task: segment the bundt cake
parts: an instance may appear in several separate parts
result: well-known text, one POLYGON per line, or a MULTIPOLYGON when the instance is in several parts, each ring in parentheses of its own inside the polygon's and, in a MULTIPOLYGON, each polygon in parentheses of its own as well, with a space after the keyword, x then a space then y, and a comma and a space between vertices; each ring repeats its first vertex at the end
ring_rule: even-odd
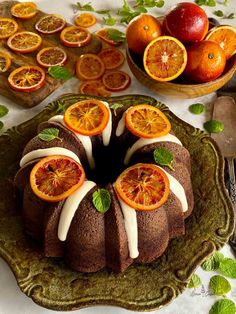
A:
POLYGON ((116 272, 122 272, 133 263, 150 263, 162 255, 171 239, 183 235, 185 231, 184 219, 190 215, 193 208, 193 196, 190 176, 191 172, 190 155, 170 128, 170 122, 164 114, 154 106, 144 104, 140 105, 109 107, 108 103, 93 99, 81 101, 68 107, 63 114, 55 116, 38 126, 38 135, 29 141, 24 149, 19 170, 15 177, 15 184, 22 197, 22 215, 25 232, 42 245, 45 257, 62 257, 71 268, 81 272, 95 272, 107 267, 116 272), (63 190, 74 188, 74 183, 69 187, 70 181, 76 180, 80 181, 80 185, 66 196, 52 199, 52 193, 56 194, 56 185, 60 180, 62 168, 64 172, 63 190), (53 176, 53 181, 48 180, 48 176, 53 176), (82 179, 81 172, 87 175, 82 179), (54 191, 50 190, 53 184, 54 191))

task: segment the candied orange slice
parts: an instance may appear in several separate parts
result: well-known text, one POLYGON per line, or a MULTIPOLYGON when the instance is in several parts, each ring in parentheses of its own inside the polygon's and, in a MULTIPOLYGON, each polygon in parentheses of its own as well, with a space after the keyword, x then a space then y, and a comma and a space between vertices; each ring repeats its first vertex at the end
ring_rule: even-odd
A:
POLYGON ((169 195, 170 190, 168 177, 163 170, 159 167, 153 164, 145 164, 139 163, 132 166, 123 171, 117 179, 115 183, 115 190, 119 197, 128 205, 133 208, 137 210, 144 210, 148 211, 157 209, 165 203, 169 195))
POLYGON ((58 47, 48 47, 41 50, 40 50, 36 57, 37 61, 39 64, 40 65, 47 68, 53 66, 63 66, 65 63, 67 59, 67 55, 65 51, 62 48, 58 47))
POLYGON ((35 3, 31 2, 21 2, 12 6, 11 10, 11 14, 15 17, 22 19, 29 19, 35 16, 37 12, 37 6, 35 3))
POLYGON ((83 13, 75 17, 75 24, 78 26, 87 28, 93 26, 96 22, 97 21, 95 16, 93 14, 87 13, 83 13))
POLYGON ((36 23, 35 27, 37 31, 46 35, 48 34, 52 34, 56 33, 60 31, 65 27, 66 23, 66 21, 63 16, 62 16, 58 14, 49 14, 44 16, 36 23))
POLYGON ((113 71, 107 72, 103 75, 102 80, 103 83, 106 88, 107 89, 111 91, 116 92, 121 91, 127 88, 130 84, 131 80, 130 76, 126 73, 122 71, 119 71, 115 70, 113 71))
POLYGON ((124 63, 125 57, 121 51, 115 48, 107 48, 103 50, 97 55, 101 58, 105 66, 105 69, 109 70, 113 70, 119 67, 124 63))
POLYGON ((91 81, 86 81, 81 84, 79 88, 79 92, 82 94, 84 94, 96 96, 109 97, 111 94, 105 87, 101 80, 89 80, 91 81))
POLYGON ((122 42, 118 42, 113 40, 113 39, 110 38, 109 33, 109 28, 105 28, 98 30, 96 33, 97 36, 103 41, 108 44, 112 46, 119 46, 123 43, 122 42))
POLYGON ((137 105, 132 107, 126 112, 125 121, 126 126, 129 131, 135 135, 142 138, 152 138, 159 137, 165 135, 169 133, 171 128, 171 124, 163 112, 162 112, 157 108, 153 106, 145 104, 140 104, 142 105, 137 105))
POLYGON ((50 156, 41 159, 33 168, 30 174, 30 184, 33 191, 38 197, 46 201, 53 202, 57 202, 63 200, 69 196, 82 185, 85 179, 85 173, 81 165, 73 159, 69 157, 65 156, 50 156))
POLYGON ((18 30, 18 26, 17 22, 10 18, 0 18, 0 39, 5 39, 9 37, 15 33, 18 30))
POLYGON ((105 67, 102 61, 97 55, 88 53, 80 56, 76 64, 76 74, 79 79, 84 80, 95 80, 101 77, 105 71, 105 67))
POLYGON ((0 51, 0 73, 3 72, 9 71, 7 70, 10 68, 11 64, 11 60, 10 56, 6 53, 2 51, 0 51))
POLYGON ((103 131, 108 123, 109 119, 109 112, 107 108, 101 101, 95 99, 89 100, 84 100, 76 103, 70 106, 65 112, 64 121, 69 128, 78 133, 84 135, 91 136, 99 134, 103 131))
POLYGON ((186 50, 184 46, 180 41, 173 37, 169 36, 160 36, 151 42, 146 48, 144 52, 143 61, 144 67, 148 75, 154 79, 158 81, 170 81, 178 77, 184 70, 186 66, 187 62, 187 54, 186 50))
POLYGON ((42 42, 42 38, 37 34, 32 32, 24 31, 23 32, 19 32, 14 34, 10 37, 8 39, 7 43, 8 47, 14 51, 24 53, 29 53, 34 51, 38 49, 40 46, 42 42))
POLYGON ((86 29, 81 27, 75 26, 71 26, 67 27, 61 32, 60 37, 61 41, 65 46, 72 47, 81 47, 85 46, 89 44, 92 38, 92 36, 90 32, 86 29))

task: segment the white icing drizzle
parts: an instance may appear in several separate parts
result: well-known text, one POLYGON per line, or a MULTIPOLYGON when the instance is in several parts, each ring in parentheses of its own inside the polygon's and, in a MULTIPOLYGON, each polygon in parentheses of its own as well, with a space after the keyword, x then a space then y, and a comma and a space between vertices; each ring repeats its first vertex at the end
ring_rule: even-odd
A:
POLYGON ((23 156, 20 162, 20 167, 22 167, 29 162, 35 159, 50 156, 57 155, 61 155, 69 157, 81 164, 80 160, 77 155, 73 152, 65 148, 59 147, 54 147, 50 148, 40 149, 34 150, 32 151, 23 156))
POLYGON ((126 113, 130 108, 131 110, 132 106, 128 108, 123 114, 120 120, 119 121, 118 126, 117 124, 116 135, 117 137, 121 136, 124 132, 125 128, 125 119, 126 113))
POLYGON ((102 133, 102 137, 104 146, 108 146, 109 145, 112 131, 112 114, 108 103, 106 102, 102 102, 107 108, 109 112, 109 119, 108 123, 102 133))
POLYGON ((180 140, 175 136, 171 134, 168 134, 163 136, 154 138, 140 138, 127 150, 126 155, 124 159, 124 164, 127 166, 133 154, 139 149, 146 145, 147 145, 159 142, 171 142, 176 143, 182 146, 182 144, 180 140))
POLYGON ((95 185, 97 184, 92 181, 85 181, 82 186, 67 198, 62 209, 62 211, 60 217, 58 228, 58 236, 59 240, 64 241, 66 240, 67 236, 71 223, 76 211, 78 208, 81 202, 86 195, 95 185))
POLYGON ((124 202, 123 202, 121 198, 117 195, 124 218, 124 224, 126 232, 128 242, 129 254, 132 259, 136 258, 139 256, 138 245, 138 232, 137 219, 137 215, 136 210, 131 207, 124 202))

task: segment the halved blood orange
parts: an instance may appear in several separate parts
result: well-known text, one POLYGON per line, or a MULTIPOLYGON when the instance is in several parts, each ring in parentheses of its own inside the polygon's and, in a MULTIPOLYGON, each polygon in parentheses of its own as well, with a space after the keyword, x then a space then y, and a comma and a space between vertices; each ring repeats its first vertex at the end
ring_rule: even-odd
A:
POLYGON ((7 42, 8 47, 14 51, 24 53, 30 53, 38 49, 40 46, 42 42, 42 38, 37 34, 32 32, 24 31, 22 32, 18 32, 14 34, 10 37, 9 38, 7 42))
POLYGON ((16 21, 10 18, 0 18, 0 39, 5 39, 9 37, 15 33, 18 29, 18 25, 16 21))
POLYGON ((11 14, 15 17, 22 19, 29 19, 35 16, 37 12, 37 6, 35 3, 31 2, 21 2, 16 4, 11 7, 11 14))
POLYGON ((119 197, 128 205, 133 208, 137 210, 145 210, 147 211, 156 209, 163 205, 166 201, 169 195, 170 188, 169 187, 169 181, 167 176, 161 168, 153 164, 144 164, 140 163, 132 166, 123 171, 117 179, 115 183, 115 190, 119 197))
POLYGON ((65 46, 72 47, 81 47, 85 46, 89 44, 92 38, 92 36, 90 32, 86 29, 81 27, 75 26, 71 26, 67 27, 61 32, 60 37, 61 41, 65 46))
POLYGON ((96 23, 97 19, 96 18, 93 14, 87 13, 83 13, 75 17, 75 24, 78 26, 87 28, 92 26, 96 23))
POLYGON ((3 72, 9 71, 7 70, 10 68, 11 64, 11 60, 10 56, 6 53, 2 51, 0 51, 0 73, 3 72))
POLYGON ((227 61, 232 55, 236 54, 236 28, 232 26, 228 25, 221 25, 223 26, 218 26, 211 29, 209 33, 207 35, 205 39, 206 40, 214 41, 214 42, 218 43, 225 52, 227 61))
POLYGON ((102 81, 105 87, 109 90, 115 92, 121 91, 125 89, 130 85, 131 81, 131 80, 130 76, 126 73, 122 71, 118 71, 116 70, 114 71, 107 72, 103 75, 102 80, 102 81))
POLYGON ((178 77, 184 70, 186 66, 187 62, 187 54, 186 50, 184 46, 180 41, 173 37, 169 36, 160 36, 151 42, 145 49, 143 59, 144 67, 148 75, 154 79, 158 81, 169 81, 174 79, 178 77))
POLYGON ((80 134, 90 136, 96 135, 102 133, 108 123, 109 119, 109 112, 107 108, 101 101, 94 99, 87 99, 89 100, 84 100, 76 103, 68 108, 65 112, 64 117, 64 121, 69 128, 80 134))
POLYGON ((162 112, 157 108, 153 106, 145 104, 141 104, 132 107, 126 112, 125 121, 126 126, 129 131, 135 135, 142 138, 152 138, 159 137, 165 135, 169 133, 171 129, 171 125, 169 121, 163 112, 162 112))
POLYGON ((59 156, 51 156, 43 158, 34 166, 30 174, 30 184, 33 191, 38 197, 46 201, 53 202, 57 202, 62 200, 66 198, 70 195, 82 185, 85 179, 85 173, 81 165, 73 159, 66 156, 59 156))
POLYGON ((125 57, 121 51, 115 48, 107 48, 103 50, 97 55, 101 58, 105 66, 105 69, 109 70, 113 70, 119 67, 124 63, 125 57))
POLYGON ((105 28, 98 30, 96 33, 97 36, 106 43, 112 46, 119 46, 123 43, 122 42, 118 42, 113 40, 113 39, 110 38, 109 33, 109 28, 105 28))
POLYGON ((76 74, 79 79, 84 80, 95 80, 99 78, 104 74, 105 68, 104 64, 100 58, 97 55, 88 53, 88 54, 81 55, 77 61, 76 66, 76 74))
POLYGON ((48 48, 43 48, 43 49, 39 51, 36 57, 37 61, 39 64, 40 65, 47 68, 53 66, 63 66, 65 63, 67 59, 67 55, 65 51, 62 48, 58 47, 46 47, 48 48))
POLYGON ((44 16, 36 23, 35 27, 38 32, 45 34, 52 34, 56 33, 60 31, 65 27, 66 23, 66 21, 63 16, 62 16, 58 14, 49 14, 44 16))
POLYGON ((33 92, 41 88, 46 82, 46 78, 44 70, 37 66, 23 66, 18 68, 11 72, 8 78, 8 81, 11 88, 17 91, 28 92, 33 92))
POLYGON ((82 94, 84 94, 96 96, 109 97, 111 94, 105 87, 101 80, 93 80, 89 81, 86 81, 81 84, 79 88, 79 92, 82 94))

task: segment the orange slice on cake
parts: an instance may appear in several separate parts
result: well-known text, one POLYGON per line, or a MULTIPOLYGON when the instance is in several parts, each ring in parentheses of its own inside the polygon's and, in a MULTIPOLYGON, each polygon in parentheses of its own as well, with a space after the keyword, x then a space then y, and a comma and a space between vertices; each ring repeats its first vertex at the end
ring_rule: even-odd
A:
POLYGON ((165 135, 169 133, 171 129, 171 125, 168 119, 162 111, 155 107, 150 105, 145 104, 141 104, 130 108, 126 113, 125 119, 125 123, 128 130, 135 135, 142 138, 152 138, 159 137, 165 135))
POLYGON ((8 39, 7 44, 9 48, 16 52, 26 53, 30 53, 33 52, 39 48, 42 42, 42 38, 37 34, 32 32, 24 31, 23 32, 19 32, 14 34, 10 37, 8 39))
POLYGON ((34 166, 30 174, 30 184, 33 191, 35 195, 42 199, 46 201, 53 202, 57 202, 62 200, 69 196, 82 185, 85 179, 85 173, 82 166, 72 158, 65 156, 50 156, 42 159, 34 166))
POLYGON ((12 62, 11 61, 11 57, 6 53, 2 51, 0 51, 0 73, 7 72, 10 67, 12 62))
POLYGON ((66 23, 66 21, 63 16, 62 16, 58 14, 49 14, 44 16, 36 23, 37 24, 35 26, 36 30, 43 34, 47 35, 48 34, 52 34, 56 33, 60 31, 65 27, 66 23))
POLYGON ((169 181, 167 176, 161 168, 153 164, 144 164, 140 163, 135 165, 128 168, 120 174, 115 183, 115 190, 119 197, 128 205, 132 208, 139 210, 144 210, 148 211, 157 209, 165 203, 168 197, 170 189, 169 186, 169 181))
POLYGON ((76 25, 82 27, 87 28, 93 26, 96 22, 97 21, 95 16, 93 14, 87 13, 83 13, 75 17, 75 21, 74 21, 76 25))
POLYGON ((5 39, 11 36, 18 30, 18 26, 17 22, 10 18, 0 18, 0 39, 5 39))
POLYGON ((37 6, 35 3, 31 2, 21 2, 12 6, 11 10, 11 14, 15 17, 22 19, 28 19, 32 18, 36 15, 37 11, 37 6))

